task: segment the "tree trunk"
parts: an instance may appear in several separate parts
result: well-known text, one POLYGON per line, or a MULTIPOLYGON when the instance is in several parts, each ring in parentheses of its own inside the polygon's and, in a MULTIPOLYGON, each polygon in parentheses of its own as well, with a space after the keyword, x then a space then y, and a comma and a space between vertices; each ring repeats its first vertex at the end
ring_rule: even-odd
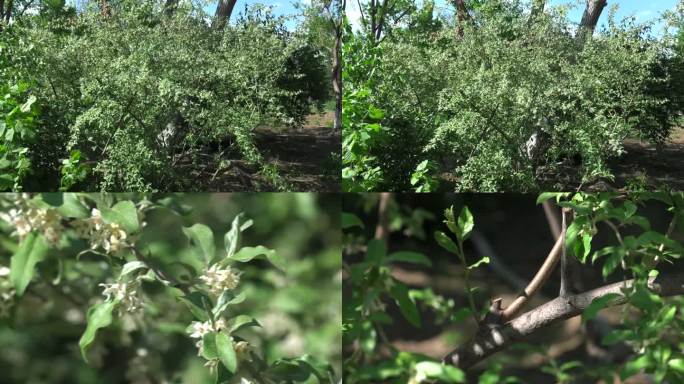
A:
POLYGON ((342 71, 341 51, 342 43, 342 30, 343 26, 340 24, 336 29, 334 47, 332 55, 332 73, 333 91, 336 103, 335 109, 334 126, 335 130, 342 130, 342 102, 343 94, 342 71))
POLYGON ((587 0, 587 4, 582 17, 580 24, 578 33, 578 37, 580 41, 584 41, 588 37, 590 37, 593 33, 603 10, 607 4, 607 0, 587 0))
POLYGON ((165 7, 165 12, 167 16, 172 16, 176 9, 178 5, 178 0, 166 0, 165 7))
POLYGON ((4 5, 5 1, 4 0, 0 0, 0 32, 2 29, 2 21, 4 20, 5 12, 4 5))
POLYGON ((219 2, 216 11, 216 22, 215 27, 218 29, 223 29, 228 22, 230 18, 237 0, 219 0, 219 2))
POLYGON ((465 4, 465 0, 455 0, 455 5, 457 13, 457 20, 456 33, 459 38, 463 36, 464 26, 466 21, 470 19, 470 15, 465 4))
POLYGON ((14 0, 9 0, 9 2, 7 4, 7 9, 6 7, 4 18, 5 16, 5 21, 8 25, 9 23, 12 15, 13 1, 14 0))
POLYGON ((101 15, 106 18, 110 17, 112 13, 111 9, 111 5, 110 5, 108 0, 100 0, 99 3, 101 15))

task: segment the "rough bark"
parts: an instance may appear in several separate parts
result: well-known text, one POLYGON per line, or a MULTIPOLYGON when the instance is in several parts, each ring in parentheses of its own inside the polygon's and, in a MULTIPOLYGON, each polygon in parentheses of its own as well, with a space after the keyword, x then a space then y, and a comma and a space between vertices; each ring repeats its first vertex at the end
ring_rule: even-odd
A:
POLYGON ((12 16, 13 2, 13 0, 9 0, 9 1, 7 4, 7 6, 4 12, 6 13, 4 15, 5 19, 5 23, 9 24, 10 21, 12 16))
POLYGON ((173 14, 177 8, 179 0, 166 0, 164 9, 167 16, 169 16, 173 15, 173 14))
MULTIPOLYGON (((633 285, 633 280, 624 281, 604 286, 582 293, 554 299, 516 318, 505 325, 488 329, 481 329, 472 340, 458 347, 444 358, 444 362, 466 370, 491 355, 506 348, 512 344, 523 339, 541 329, 558 322, 581 314, 594 299, 613 293, 622 295, 622 289, 633 285)), ((663 297, 684 294, 684 273, 665 276, 660 276, 649 279, 649 289, 663 297)), ((626 300, 625 296, 620 296, 610 303, 611 306, 624 304, 626 300)))
POLYGON ((335 100, 334 130, 342 130, 342 103, 343 93, 342 70, 341 50, 342 46, 342 26, 340 25, 335 32, 335 36, 334 47, 332 55, 332 78, 333 92, 335 100))
POLYGON ((216 15, 215 26, 219 29, 223 29, 230 19, 237 0, 219 0, 216 11, 216 15))
POLYGON ((593 33, 603 10, 607 4, 607 0, 587 0, 587 4, 582 17, 579 28, 578 33, 578 37, 580 41, 584 41, 588 37, 594 34, 593 33))
POLYGON ((470 19, 470 15, 467 8, 464 0, 455 0, 455 5, 457 13, 457 18, 456 33, 459 38, 463 36, 465 23, 470 19))

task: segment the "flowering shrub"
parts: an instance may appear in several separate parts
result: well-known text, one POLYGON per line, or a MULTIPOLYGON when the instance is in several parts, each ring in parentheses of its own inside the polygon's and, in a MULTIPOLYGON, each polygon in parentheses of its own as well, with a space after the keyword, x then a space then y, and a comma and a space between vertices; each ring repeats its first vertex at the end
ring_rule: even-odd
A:
MULTIPOLYGON (((218 153, 216 164, 231 159, 241 159, 253 165, 275 185, 279 179, 267 165, 256 143, 254 130, 259 126, 301 125, 314 106, 322 107, 329 96, 328 74, 320 47, 307 43, 306 32, 287 30, 285 17, 274 17, 267 8, 252 6, 223 29, 212 28, 203 7, 186 1, 169 16, 160 0, 117 2, 116 11, 105 19, 92 3, 75 12, 59 16, 27 15, 0 34, 7 67, 31 80, 34 95, 42 109, 41 117, 44 122, 36 127, 39 132, 32 155, 35 168, 49 175, 36 190, 57 190, 60 163, 73 151, 80 151, 92 166, 92 171, 80 180, 63 179, 61 187, 71 187, 71 181, 82 181, 84 190, 148 191, 197 189, 196 181, 186 181, 187 170, 177 173, 179 165, 206 167, 205 151, 218 153)), ((0 117, 5 112, 0 103, 0 117)))
MULTIPOLYGON (((45 283, 68 296, 71 288, 60 286, 60 281, 75 283, 74 279, 82 280, 84 290, 91 291, 100 297, 85 299, 90 304, 78 344, 83 360, 90 364, 100 365, 105 353, 102 337, 120 322, 125 332, 166 326, 195 344, 197 356, 202 359, 212 382, 269 383, 292 382, 335 383, 335 372, 325 358, 304 354, 300 357, 266 358, 273 352, 262 349, 269 344, 254 338, 255 334, 270 332, 257 329, 269 324, 268 317, 258 320, 243 309, 250 296, 258 296, 253 279, 275 280, 285 288, 285 258, 266 246, 243 246, 244 233, 255 224, 243 214, 236 214, 218 249, 211 227, 198 223, 177 230, 185 235, 187 247, 171 260, 158 256, 157 252, 171 252, 173 247, 149 241, 152 229, 148 224, 149 217, 168 210, 181 216, 186 209, 173 198, 159 200, 129 199, 121 195, 68 194, 2 195, 3 211, 0 216, 16 246, 9 267, 0 265, 0 316, 6 319, 18 316, 16 306, 27 297, 35 296, 45 283), (154 322, 164 311, 169 311, 173 322, 154 322), (52 266, 57 266, 59 276, 51 281, 52 266), (75 255, 75 259, 62 257, 63 253, 75 255), (93 273, 80 275, 84 270, 93 273), (181 304, 187 311, 179 310, 181 304)), ((135 359, 146 360, 150 346, 140 346, 144 352, 136 353, 135 359)), ((267 305, 282 306, 273 301, 267 305)), ((137 378, 134 382, 147 382, 137 378)))

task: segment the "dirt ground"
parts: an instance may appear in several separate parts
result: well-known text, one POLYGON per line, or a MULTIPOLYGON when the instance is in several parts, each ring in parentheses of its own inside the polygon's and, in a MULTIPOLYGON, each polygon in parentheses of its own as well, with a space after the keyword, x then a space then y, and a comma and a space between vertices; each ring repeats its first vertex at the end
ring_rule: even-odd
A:
MULTIPOLYGON (((337 192, 340 188, 340 167, 341 137, 340 132, 332 130, 333 112, 310 115, 303 126, 296 128, 282 128, 260 127, 256 129, 255 136, 257 146, 268 164, 273 165, 284 182, 284 188, 290 191, 337 192)), ((225 154, 221 159, 225 166, 217 170, 215 154, 201 154, 200 162, 206 165, 188 171, 194 183, 188 188, 204 191, 275 191, 279 189, 272 183, 267 176, 259 173, 259 169, 243 160, 239 154, 225 154)))
POLYGON ((292 186, 292 191, 338 192, 340 188, 340 168, 335 166, 335 162, 331 154, 335 153, 339 154, 341 150, 341 138, 340 133, 332 130, 333 112, 327 112, 322 115, 311 115, 300 129, 283 131, 264 128, 257 131, 257 137, 258 145, 268 160, 276 165, 282 174, 292 186))
POLYGON ((668 142, 661 151, 657 151, 656 147, 650 143, 631 139, 625 141, 626 154, 612 163, 612 168, 616 177, 615 184, 619 187, 624 187, 630 180, 639 179, 644 180, 648 186, 655 187, 666 186, 670 189, 680 190, 684 189, 684 128, 680 128, 673 133, 668 142))

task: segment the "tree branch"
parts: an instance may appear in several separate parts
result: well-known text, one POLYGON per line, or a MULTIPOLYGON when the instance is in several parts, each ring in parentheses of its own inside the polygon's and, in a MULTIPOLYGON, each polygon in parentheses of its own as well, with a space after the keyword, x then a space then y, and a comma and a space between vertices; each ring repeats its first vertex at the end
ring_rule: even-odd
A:
MULTIPOLYGON (((559 297, 524 314, 502 326, 492 328, 482 332, 478 332, 473 339, 457 348, 446 356, 443 360, 446 364, 450 364, 462 369, 467 369, 491 355, 532 334, 545 327, 581 314, 593 300, 609 294, 617 294, 622 295, 612 301, 609 306, 624 304, 627 298, 622 294, 623 289, 631 287, 635 280, 627 280, 594 289, 583 293, 568 296, 564 298, 559 297)), ((648 285, 649 289, 662 297, 680 295, 684 294, 684 273, 649 278, 648 285)))
POLYGON ((566 297, 571 290, 570 286, 571 280, 570 267, 567 252, 566 240, 567 234, 567 227, 572 218, 572 210, 569 208, 562 208, 562 230, 560 238, 562 239, 561 252, 561 276, 559 297, 566 297))
POLYGON ((375 239, 380 240, 386 243, 388 239, 389 235, 389 218, 387 210, 388 209, 389 201, 391 197, 391 193, 386 192, 382 192, 379 197, 378 212, 378 221, 375 232, 375 239))
POLYGON ((559 237, 550 252, 543 264, 532 279, 527 286, 512 303, 505 308, 502 317, 503 321, 512 320, 524 305, 543 285, 548 279, 553 272, 559 260, 562 247, 563 237, 559 237))

